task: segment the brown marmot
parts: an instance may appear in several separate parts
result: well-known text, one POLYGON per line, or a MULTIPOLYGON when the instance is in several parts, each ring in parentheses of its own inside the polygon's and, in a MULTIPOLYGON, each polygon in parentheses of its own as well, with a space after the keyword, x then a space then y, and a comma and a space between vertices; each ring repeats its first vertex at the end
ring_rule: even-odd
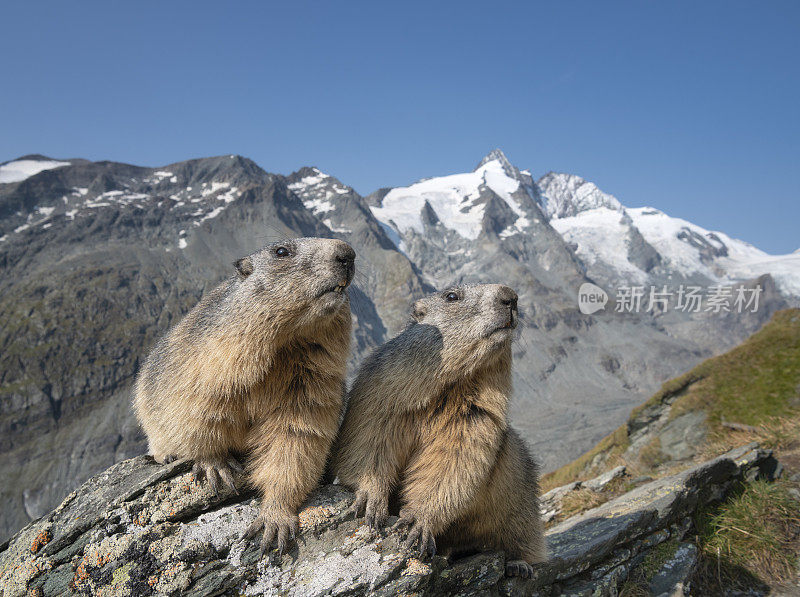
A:
POLYGON ((415 302, 412 323, 399 335, 379 348, 365 361, 350 392, 348 410, 333 453, 334 469, 341 483, 357 491, 352 509, 357 517, 365 508, 367 523, 377 528, 386 518, 391 497, 398 497, 402 505, 397 526, 410 526, 406 547, 419 546, 419 553, 435 553, 437 540, 451 551, 488 548, 505 550, 507 575, 529 577, 532 573, 531 564, 546 560, 545 540, 538 502, 538 468, 520 437, 507 423, 507 408, 511 394, 512 338, 518 320, 516 292, 504 285, 469 285, 450 288, 415 302))
POLYGON ((276 243, 235 262, 236 274, 212 290, 156 344, 140 371, 134 389, 134 409, 148 438, 150 451, 160 463, 184 456, 195 460, 195 472, 206 476, 216 492, 221 480, 235 490, 232 469, 239 467, 235 454, 248 454, 249 479, 262 495, 261 513, 244 536, 251 538, 263 528, 262 550, 266 550, 276 536, 281 552, 298 527, 297 510, 321 477, 339 424, 345 388, 344 383, 351 328, 350 300, 345 290, 353 279, 355 253, 347 243, 332 239, 302 238, 276 243))

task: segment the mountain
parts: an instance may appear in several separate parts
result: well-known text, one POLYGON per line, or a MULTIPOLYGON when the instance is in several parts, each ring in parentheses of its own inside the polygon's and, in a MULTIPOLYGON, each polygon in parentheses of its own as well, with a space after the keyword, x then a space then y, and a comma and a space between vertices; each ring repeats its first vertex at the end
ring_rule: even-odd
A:
POLYGON ((266 172, 249 159, 234 155, 192 160, 155 168, 35 155, 0 164, 0 392, 0 473, 8 482, 1 487, 0 535, 5 535, 55 506, 66 493, 97 471, 146 449, 130 411, 130 387, 140 361, 154 341, 208 290, 231 273, 231 262, 271 240, 287 236, 333 236, 350 242, 358 252, 356 280, 351 292, 355 326, 350 373, 369 350, 403 329, 412 299, 452 282, 507 282, 519 291, 522 324, 515 350, 515 392, 511 418, 548 469, 574 458, 623 421, 630 409, 667 379, 738 342, 761 326, 775 310, 798 302, 799 255, 770 257, 739 241, 663 216, 674 228, 646 226, 653 214, 640 214, 576 177, 549 174, 536 181, 495 149, 472 172, 424 180, 405 188, 383 189, 364 197, 342 182, 316 168, 304 168, 288 176, 266 172), (618 284, 631 283, 732 283, 763 288, 757 312, 615 311, 612 301, 605 310, 589 316, 578 309, 577 293, 582 284, 593 281, 613 294, 618 284), (600 212, 618 228, 598 228, 590 234, 573 222, 600 212), (617 245, 619 250, 603 252, 602 237, 617 245))

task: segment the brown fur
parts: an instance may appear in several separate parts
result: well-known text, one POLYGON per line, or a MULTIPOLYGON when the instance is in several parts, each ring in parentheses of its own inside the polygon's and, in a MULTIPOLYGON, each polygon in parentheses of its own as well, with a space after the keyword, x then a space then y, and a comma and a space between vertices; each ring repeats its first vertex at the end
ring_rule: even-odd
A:
POLYGON ((410 543, 420 542, 420 552, 435 551, 435 539, 451 549, 488 548, 505 550, 510 561, 507 567, 508 574, 530 575, 530 564, 546 560, 544 536, 538 505, 538 470, 521 439, 507 424, 507 409, 511 392, 512 336, 516 321, 516 295, 510 288, 498 285, 479 285, 451 288, 416 302, 414 313, 415 323, 381 347, 365 362, 349 394, 348 410, 334 452, 334 467, 342 483, 356 489, 355 514, 365 507, 368 524, 378 525, 386 518, 391 497, 397 492, 402 504, 400 524, 411 524, 410 543), (457 300, 446 298, 455 292, 457 300))
POLYGON ((282 549, 297 525, 297 510, 319 480, 336 433, 342 405, 351 324, 349 301, 344 289, 352 279, 354 252, 345 242, 327 239, 297 239, 272 245, 235 263, 239 274, 216 287, 157 344, 140 371, 135 387, 134 408, 148 438, 151 452, 158 461, 190 456, 216 489, 220 478, 232 486, 231 467, 237 466, 234 454, 249 454, 249 479, 263 496, 261 515, 248 535, 264 528, 264 541, 268 545, 276 534, 282 549), (275 252, 283 246, 290 254, 282 257, 275 252))

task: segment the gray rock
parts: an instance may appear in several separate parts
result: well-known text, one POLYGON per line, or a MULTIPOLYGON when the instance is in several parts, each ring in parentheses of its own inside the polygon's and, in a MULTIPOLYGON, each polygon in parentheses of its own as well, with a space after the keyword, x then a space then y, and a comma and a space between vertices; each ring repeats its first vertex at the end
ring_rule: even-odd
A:
POLYGON ((653 597, 683 597, 690 578, 696 566, 698 559, 698 553, 696 545, 692 543, 680 543, 675 552, 663 565, 650 580, 649 589, 653 597))
POLYGON ((620 465, 606 472, 591 480, 583 482, 582 486, 595 491, 601 491, 611 482, 626 475, 626 466, 620 465))
MULTIPOLYGON (((245 489, 240 496, 226 489, 216 496, 205 483, 196 483, 185 460, 163 466, 144 456, 121 462, 85 483, 49 515, 28 525, 0 549, 0 582, 4 597, 16 597, 32 592, 50 596, 71 592, 114 595, 199 595, 220 594, 317 596, 332 595, 548 595, 558 589, 567 594, 613 595, 624 580, 634 562, 668 537, 682 538, 688 528, 687 519, 709 499, 718 499, 753 470, 775 470, 771 452, 745 447, 666 479, 657 480, 548 530, 550 561, 536 566, 533 580, 505 578, 503 553, 485 552, 452 561, 438 555, 424 562, 401 549, 401 538, 393 532, 374 532, 350 519, 347 510, 354 496, 340 485, 324 485, 315 492, 300 513, 300 537, 287 553, 260 557, 257 544, 239 538, 257 514, 258 504, 245 489)), ((682 570, 683 563, 676 561, 671 569, 682 570)))
POLYGON ((659 433, 661 449, 662 453, 667 456, 669 460, 678 461, 689 459, 695 455, 697 446, 702 445, 707 432, 705 421, 707 417, 705 412, 698 410, 680 415, 666 424, 659 433))

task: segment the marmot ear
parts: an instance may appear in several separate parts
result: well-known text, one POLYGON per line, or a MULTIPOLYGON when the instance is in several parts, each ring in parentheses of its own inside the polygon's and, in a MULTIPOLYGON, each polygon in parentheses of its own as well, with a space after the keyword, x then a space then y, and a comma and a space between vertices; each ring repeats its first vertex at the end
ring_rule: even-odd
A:
POLYGON ((412 312, 412 318, 418 322, 422 322, 421 321, 427 313, 427 306, 420 300, 415 303, 412 312))
POLYGON ((250 257, 244 257, 234 262, 234 266, 241 277, 245 278, 251 274, 254 270, 253 263, 250 257))

